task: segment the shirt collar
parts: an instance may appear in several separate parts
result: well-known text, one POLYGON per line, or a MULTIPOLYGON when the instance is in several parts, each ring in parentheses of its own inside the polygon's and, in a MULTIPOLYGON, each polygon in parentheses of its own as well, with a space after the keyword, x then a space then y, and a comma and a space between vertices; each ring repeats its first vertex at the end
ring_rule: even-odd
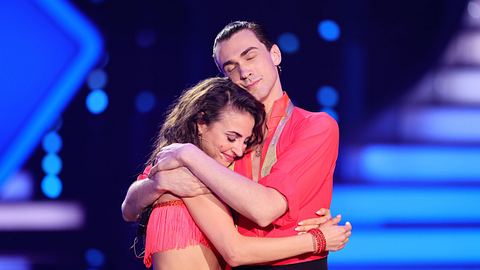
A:
POLYGON ((285 116, 288 103, 290 100, 286 92, 283 92, 283 96, 276 100, 275 100, 273 104, 271 113, 267 121, 267 127, 270 134, 270 131, 274 131, 283 116, 285 116))

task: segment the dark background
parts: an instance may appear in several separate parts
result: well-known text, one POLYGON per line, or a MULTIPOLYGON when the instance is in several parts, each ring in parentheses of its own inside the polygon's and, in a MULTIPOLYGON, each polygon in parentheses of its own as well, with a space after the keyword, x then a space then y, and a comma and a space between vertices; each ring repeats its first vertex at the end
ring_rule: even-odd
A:
MULTIPOLYGON (((84 105, 90 89, 85 85, 61 116, 62 124, 59 132, 64 142, 60 155, 64 161, 60 176, 64 183, 64 190, 58 200, 80 202, 85 208, 87 220, 84 229, 76 231, 0 233, 0 247, 3 253, 28 253, 38 269, 89 269, 84 256, 86 248, 96 248, 105 254, 105 265, 99 269, 144 269, 142 262, 134 258, 130 248, 136 226, 122 221, 120 207, 128 187, 143 168, 165 109, 182 90, 207 77, 220 75, 211 57, 213 41, 218 31, 227 23, 236 20, 250 20, 263 24, 274 43, 283 32, 295 32, 300 42, 300 49, 294 54, 283 53, 281 80, 283 87, 298 106, 316 112, 321 108, 316 100, 317 89, 324 85, 331 85, 339 91, 340 103, 335 109, 338 113, 342 144, 355 143, 359 132, 375 115, 396 102, 433 66, 460 25, 467 1, 456 0, 388 1, 218 1, 106 1, 73 1, 74 5, 94 23, 103 37, 105 46, 105 57, 97 66, 107 71, 108 79, 105 89, 109 97, 109 106, 101 115, 92 115, 84 105), (341 28, 341 36, 336 42, 327 42, 320 37, 317 31, 318 22, 327 19, 335 20, 341 28), (138 92, 148 90, 155 92, 157 104, 149 113, 138 113, 133 102, 138 92), (151 37, 151 44, 145 47, 139 46, 137 39, 142 35, 151 37)), ((40 165, 44 153, 40 146, 24 166, 39 180, 43 175, 40 165)), ((39 181, 35 189, 35 200, 49 200, 42 194, 39 181)))

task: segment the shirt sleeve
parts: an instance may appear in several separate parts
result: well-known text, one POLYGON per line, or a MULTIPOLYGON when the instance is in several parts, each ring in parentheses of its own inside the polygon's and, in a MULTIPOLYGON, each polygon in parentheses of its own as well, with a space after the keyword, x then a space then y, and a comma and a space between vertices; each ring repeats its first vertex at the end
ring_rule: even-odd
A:
POLYGON ((138 180, 142 180, 147 179, 150 171, 152 167, 152 165, 148 165, 141 174, 138 175, 137 180, 138 182, 138 180))
MULTIPOLYGON (((324 184, 330 185, 328 197, 329 202, 331 198, 332 176, 338 154, 339 134, 338 125, 334 119, 324 113, 318 113, 311 115, 303 120, 299 125, 295 125, 292 143, 285 148, 277 157, 277 161, 272 168, 270 174, 259 180, 264 185, 275 189, 284 195, 287 200, 288 205, 288 209, 286 213, 273 222, 273 225, 282 226, 298 222, 298 216, 302 201, 311 200, 312 196, 322 196, 319 192, 324 184)), ((326 206, 314 206, 317 207, 328 207, 326 206)))

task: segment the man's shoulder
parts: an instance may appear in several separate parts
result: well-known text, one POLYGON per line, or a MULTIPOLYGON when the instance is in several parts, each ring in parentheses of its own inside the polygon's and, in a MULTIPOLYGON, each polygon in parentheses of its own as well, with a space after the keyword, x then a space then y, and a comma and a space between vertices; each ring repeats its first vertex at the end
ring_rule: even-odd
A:
POLYGON ((327 113, 325 112, 311 112, 299 107, 295 107, 293 112, 292 115, 292 120, 297 123, 295 124, 304 125, 316 125, 314 126, 320 125, 328 127, 338 127, 336 120, 327 113))

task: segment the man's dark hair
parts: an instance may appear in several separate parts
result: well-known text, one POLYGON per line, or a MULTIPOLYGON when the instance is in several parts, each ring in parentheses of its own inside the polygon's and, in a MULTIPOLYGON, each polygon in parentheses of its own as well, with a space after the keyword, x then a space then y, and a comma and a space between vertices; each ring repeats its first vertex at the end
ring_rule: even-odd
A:
POLYGON ((217 46, 221 42, 229 39, 236 33, 242 30, 249 30, 253 32, 259 41, 265 45, 269 52, 273 44, 269 39, 263 27, 258 24, 253 22, 241 21, 236 21, 228 24, 218 33, 215 39, 213 47, 213 55, 214 59, 217 46))

